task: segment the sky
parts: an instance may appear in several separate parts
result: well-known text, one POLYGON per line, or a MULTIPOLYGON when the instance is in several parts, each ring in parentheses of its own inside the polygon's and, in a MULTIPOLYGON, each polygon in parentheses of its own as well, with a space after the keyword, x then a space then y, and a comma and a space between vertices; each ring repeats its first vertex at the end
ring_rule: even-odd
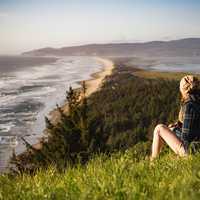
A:
POLYGON ((156 40, 170 40, 191 37, 200 37, 200 0, 0 0, 0 54, 17 54, 34 49, 49 47, 59 48, 59 47, 79 45, 93 43, 109 43, 132 42, 140 42, 156 40))

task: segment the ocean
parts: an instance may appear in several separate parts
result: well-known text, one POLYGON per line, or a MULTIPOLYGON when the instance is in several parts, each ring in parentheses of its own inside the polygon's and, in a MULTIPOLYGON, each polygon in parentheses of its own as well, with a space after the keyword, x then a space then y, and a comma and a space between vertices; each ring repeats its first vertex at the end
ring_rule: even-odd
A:
POLYGON ((158 64, 154 66, 151 66, 150 69, 152 70, 166 72, 182 72, 189 73, 200 74, 200 64, 167 64, 163 63, 165 64, 158 64))
POLYGON ((45 116, 48 116, 48 113, 56 107, 56 104, 61 105, 65 102, 65 95, 70 86, 74 88, 79 87, 78 82, 84 80, 89 79, 91 74, 98 72, 103 68, 102 64, 93 57, 65 57, 59 58, 37 57, 11 56, 0 56, 0 171, 7 167, 9 158, 14 150, 18 153, 22 152, 26 149, 20 137, 25 137, 26 140, 32 144, 36 143, 43 133, 45 126, 45 116))
POLYGON ((194 56, 196 57, 154 57, 148 58, 150 57, 142 58, 136 58, 131 61, 131 63, 135 65, 139 68, 156 71, 169 72, 184 72, 189 73, 200 74, 200 57, 198 56, 194 56))

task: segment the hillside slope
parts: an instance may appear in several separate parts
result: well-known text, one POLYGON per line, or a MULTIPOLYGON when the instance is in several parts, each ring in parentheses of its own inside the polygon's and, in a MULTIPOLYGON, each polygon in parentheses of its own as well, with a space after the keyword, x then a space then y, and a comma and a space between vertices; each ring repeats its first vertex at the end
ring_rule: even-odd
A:
POLYGON ((143 43, 121 43, 99 44, 91 44, 87 45, 77 46, 58 48, 52 48, 50 47, 24 52, 23 55, 42 56, 54 55, 57 56, 121 56, 125 55, 126 56, 130 55, 139 56, 177 56, 200 56, 200 38, 186 38, 186 39, 167 41, 155 41, 143 43))
POLYGON ((126 200, 139 199, 151 199, 162 200, 166 199, 173 200, 181 200, 200 199, 200 154, 185 159, 175 158, 175 156, 168 154, 151 164, 141 156, 141 159, 138 161, 139 152, 135 149, 131 149, 123 153, 118 153, 113 155, 109 158, 103 155, 97 157, 93 159, 85 166, 78 166, 74 168, 67 168, 65 172, 59 174, 52 166, 47 170, 38 171, 35 175, 31 176, 27 174, 20 175, 13 179, 13 178, 6 175, 0 177, 0 199, 4 200, 19 199, 25 200, 34 199, 40 200, 49 199, 56 199, 61 200, 68 199, 77 200, 100 199, 104 200, 111 199, 122 199, 126 200))
MULTIPOLYGON (((181 75, 177 74, 154 72, 149 80, 146 71, 140 71, 136 74, 135 69, 127 65, 124 59, 115 59, 116 68, 111 76, 107 77, 101 90, 93 94, 89 100, 89 108, 91 109, 88 116, 92 123, 91 133, 98 138, 92 143, 97 150, 93 148, 86 163, 81 164, 81 157, 79 157, 79 162, 74 165, 67 164, 63 169, 59 169, 61 161, 63 161, 68 154, 63 147, 65 147, 60 141, 56 144, 54 139, 46 145, 47 149, 39 152, 51 158, 50 162, 45 163, 40 157, 34 156, 38 159, 28 160, 33 164, 37 164, 41 167, 31 174, 23 171, 16 176, 8 175, 0 175, 0 200, 9 199, 20 199, 24 200, 35 199, 56 199, 60 200, 69 199, 75 200, 80 199, 104 199, 154 199, 158 200, 169 199, 181 200, 200 199, 200 153, 184 158, 179 158, 167 148, 164 148, 160 157, 151 164, 149 161, 152 131, 156 124, 161 122, 168 123, 175 119, 178 111, 178 81, 181 75), (102 136, 110 136, 107 138, 102 138, 102 136), (175 80, 170 79, 171 75, 175 80)), ((67 134, 67 131, 62 132, 58 131, 60 135, 67 134)), ((77 138, 74 143, 77 148, 77 138)), ((59 128, 64 125, 60 124, 59 128)))

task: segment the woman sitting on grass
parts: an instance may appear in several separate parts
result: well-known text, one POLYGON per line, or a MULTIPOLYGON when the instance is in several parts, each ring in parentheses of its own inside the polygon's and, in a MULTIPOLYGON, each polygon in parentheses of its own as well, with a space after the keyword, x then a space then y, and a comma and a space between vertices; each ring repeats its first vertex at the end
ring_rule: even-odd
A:
POLYGON ((189 144, 193 141, 200 140, 200 82, 195 76, 189 75, 182 78, 180 82, 180 90, 182 98, 182 104, 181 109, 179 113, 179 118, 178 122, 172 125, 166 126, 162 124, 157 125, 154 131, 151 160, 152 160, 158 156, 165 141, 173 151, 180 156, 187 156, 189 144))

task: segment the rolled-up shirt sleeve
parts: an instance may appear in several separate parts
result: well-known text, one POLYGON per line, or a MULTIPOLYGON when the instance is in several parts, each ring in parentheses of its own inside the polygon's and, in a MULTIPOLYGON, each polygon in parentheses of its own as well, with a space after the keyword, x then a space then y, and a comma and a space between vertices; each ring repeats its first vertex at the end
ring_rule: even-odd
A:
POLYGON ((182 132, 182 139, 185 145, 188 147, 189 143, 191 142, 193 138, 193 134, 195 130, 194 131, 195 125, 196 113, 194 108, 192 104, 191 103, 187 103, 185 106, 185 111, 183 115, 183 119, 182 132))

